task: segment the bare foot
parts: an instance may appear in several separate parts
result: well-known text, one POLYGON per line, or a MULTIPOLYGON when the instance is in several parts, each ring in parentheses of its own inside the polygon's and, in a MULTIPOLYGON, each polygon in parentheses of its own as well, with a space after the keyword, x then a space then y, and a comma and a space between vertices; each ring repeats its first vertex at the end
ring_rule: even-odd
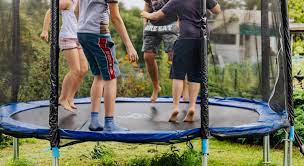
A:
POLYGON ((67 100, 59 100, 59 104, 66 110, 74 113, 73 108, 72 108, 67 100))
POLYGON ((69 105, 70 105, 72 109, 77 109, 77 107, 74 103, 73 101, 69 101, 69 105))
POLYGON ((187 114, 184 120, 184 122, 193 122, 194 121, 194 117, 195 111, 194 109, 189 109, 187 114))
POLYGON ((177 120, 177 116, 179 112, 177 111, 179 110, 174 110, 171 115, 169 121, 170 122, 176 122, 177 120))
POLYGON ((161 91, 161 87, 158 87, 158 89, 154 89, 152 95, 150 99, 152 103, 155 103, 156 102, 158 97, 158 93, 161 91))

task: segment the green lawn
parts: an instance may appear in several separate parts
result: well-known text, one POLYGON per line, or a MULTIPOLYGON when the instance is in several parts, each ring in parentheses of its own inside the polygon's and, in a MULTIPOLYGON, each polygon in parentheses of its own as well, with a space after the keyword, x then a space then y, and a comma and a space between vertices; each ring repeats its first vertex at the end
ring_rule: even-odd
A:
MULTIPOLYGON (((193 141, 194 151, 190 151, 185 143, 177 144, 173 146, 167 145, 151 145, 129 144, 110 142, 100 144, 99 148, 94 148, 96 143, 89 142, 68 147, 62 148, 61 153, 60 164, 63 165, 79 166, 84 165, 106 165, 104 166, 121 165, 140 166, 146 163, 155 163, 152 165, 165 165, 163 163, 173 163, 177 160, 180 165, 200 165, 200 156, 199 152, 200 148, 200 141, 198 140, 193 141)), ((209 161, 210 165, 225 165, 229 166, 234 165, 262 165, 262 147, 260 146, 244 145, 211 139, 210 144, 210 152, 209 161)), ((12 162, 12 158, 13 152, 11 147, 0 150, 0 165, 39 165, 43 166, 51 164, 51 153, 47 149, 49 144, 47 141, 31 139, 23 139, 20 148, 20 160, 17 162, 12 162)), ((271 157, 272 165, 282 165, 283 161, 283 149, 276 149, 271 151, 271 157)), ((304 157, 300 155, 297 149, 295 149, 293 158, 294 166, 304 166, 304 157)))

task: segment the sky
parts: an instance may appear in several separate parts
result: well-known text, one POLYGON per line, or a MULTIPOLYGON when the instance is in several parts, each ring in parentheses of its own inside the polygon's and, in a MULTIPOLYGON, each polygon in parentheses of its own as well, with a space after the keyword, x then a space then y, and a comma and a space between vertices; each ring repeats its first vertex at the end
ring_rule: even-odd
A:
POLYGON ((127 8, 129 9, 133 7, 137 7, 141 9, 143 9, 144 5, 144 0, 120 0, 120 2, 124 3, 127 8))

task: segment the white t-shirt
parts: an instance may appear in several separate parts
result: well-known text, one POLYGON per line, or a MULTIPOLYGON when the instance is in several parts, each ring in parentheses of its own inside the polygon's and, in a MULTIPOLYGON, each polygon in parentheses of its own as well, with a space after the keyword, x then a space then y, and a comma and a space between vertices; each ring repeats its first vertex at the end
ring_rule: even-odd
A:
POLYGON ((70 5, 69 9, 61 11, 62 15, 62 24, 59 36, 61 38, 73 38, 77 39, 77 19, 74 12, 76 7, 76 0, 70 0, 70 5))
POLYGON ((104 25, 109 25, 109 7, 108 3, 118 3, 118 0, 79 0, 79 10, 80 14, 79 15, 78 28, 78 32, 81 33, 91 33, 98 34, 102 33, 102 29, 104 25))

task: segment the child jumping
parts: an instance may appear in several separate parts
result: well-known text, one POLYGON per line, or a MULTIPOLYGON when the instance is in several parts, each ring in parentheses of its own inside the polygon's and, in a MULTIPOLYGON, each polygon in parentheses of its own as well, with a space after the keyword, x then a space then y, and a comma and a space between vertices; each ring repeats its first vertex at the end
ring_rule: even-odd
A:
MULTIPOLYGON (((186 75, 189 82, 189 106, 187 114, 183 122, 192 122, 194 118, 197 97, 199 92, 201 79, 200 68, 201 62, 200 58, 201 54, 201 27, 202 23, 201 10, 201 0, 170 0, 162 9, 154 13, 142 12, 142 16, 147 19, 152 20, 159 20, 167 16, 177 15, 179 19, 180 25, 180 35, 174 46, 174 50, 173 63, 171 68, 170 77, 173 81, 172 91, 173 101, 173 111, 169 120, 171 122, 176 122, 179 109, 179 105, 180 99, 183 89, 183 83, 186 75)), ((216 0, 207 0, 207 8, 211 10, 214 14, 220 12, 220 8, 216 0)))
MULTIPOLYGON (((158 97, 158 93, 160 92, 161 88, 159 82, 158 65, 154 57, 159 53, 161 43, 163 42, 165 51, 168 55, 170 61, 172 61, 173 52, 173 48, 174 44, 177 39, 178 35, 178 29, 177 16, 167 17, 159 21, 151 21, 144 18, 143 44, 142 50, 144 53, 144 58, 147 70, 152 82, 153 88, 153 92, 151 96, 151 102, 156 102, 158 97)), ((162 8, 169 0, 144 0, 145 4, 144 11, 151 12, 155 12, 162 8)))
POLYGON ((134 62, 138 60, 138 55, 129 37, 123 21, 119 12, 118 0, 80 0, 78 5, 79 11, 78 38, 83 48, 91 70, 94 76, 94 80, 91 89, 91 122, 89 128, 92 131, 123 131, 128 129, 118 127, 114 122, 114 114, 117 85, 117 78, 120 74, 118 62, 115 56, 115 45, 111 37, 109 29, 109 22, 110 20, 117 31, 126 47, 127 52, 131 61, 134 62), (99 111, 101 108, 101 102, 102 94, 104 98, 105 116, 104 127, 100 124, 99 117, 99 111))
MULTIPOLYGON (((88 70, 88 66, 87 61, 83 52, 82 48, 81 48, 77 38, 77 19, 74 13, 75 8, 78 0, 59 0, 59 8, 62 14, 62 24, 59 36, 59 46, 65 57, 68 63, 69 68, 69 72, 65 76, 63 81, 60 95, 59 99, 59 103, 65 110, 72 111, 77 108, 74 104, 73 100, 75 95, 81 84, 84 77, 88 70)), ((50 23, 50 19, 51 15, 49 9, 46 13, 44 20, 43 30, 40 36, 44 40, 48 41, 48 34, 50 23)))

